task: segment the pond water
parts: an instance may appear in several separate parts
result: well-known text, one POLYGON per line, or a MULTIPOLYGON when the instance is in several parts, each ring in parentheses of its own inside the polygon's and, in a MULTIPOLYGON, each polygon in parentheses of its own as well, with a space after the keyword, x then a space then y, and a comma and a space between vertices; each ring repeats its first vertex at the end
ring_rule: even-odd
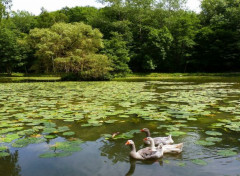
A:
POLYGON ((0 84, 0 176, 41 176, 45 175, 58 176, 129 175, 142 175, 151 176, 155 175, 172 176, 177 176, 227 175, 236 176, 240 175, 240 82, 238 78, 231 78, 219 79, 212 78, 210 79, 154 80, 136 80, 101 82, 63 82, 27 83, 8 83, 0 84), (179 154, 164 154, 162 159, 150 161, 139 161, 129 158, 130 147, 124 145, 128 139, 134 140, 137 149, 144 148, 143 139, 146 135, 139 131, 144 127, 149 128, 153 137, 172 135, 175 143, 184 143, 183 153, 179 154), (114 132, 120 132, 116 137, 111 137, 114 132))

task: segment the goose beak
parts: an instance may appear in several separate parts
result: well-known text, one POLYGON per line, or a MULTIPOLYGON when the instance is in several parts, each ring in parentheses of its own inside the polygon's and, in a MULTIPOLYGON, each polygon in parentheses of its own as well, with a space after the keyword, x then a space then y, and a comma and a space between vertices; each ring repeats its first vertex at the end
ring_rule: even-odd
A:
POLYGON ((130 145, 130 142, 128 141, 124 144, 126 145, 130 145))
POLYGON ((149 139, 145 138, 143 139, 146 141, 149 139))
POLYGON ((144 130, 142 129, 139 131, 144 132, 144 130))

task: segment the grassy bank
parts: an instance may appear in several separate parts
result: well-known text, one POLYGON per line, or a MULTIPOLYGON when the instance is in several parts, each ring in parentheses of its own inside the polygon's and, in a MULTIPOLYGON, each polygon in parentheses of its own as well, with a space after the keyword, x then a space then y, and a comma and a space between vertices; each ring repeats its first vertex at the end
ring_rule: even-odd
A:
POLYGON ((140 77, 160 77, 158 78, 164 77, 162 78, 169 77, 181 77, 198 76, 217 76, 226 77, 230 77, 235 76, 233 77, 240 76, 240 73, 238 72, 234 72, 232 73, 133 73, 126 76, 129 77, 133 78, 140 77))
POLYGON ((60 76, 55 74, 31 74, 15 73, 10 74, 12 75, 4 74, 0 74, 0 82, 39 82, 43 81, 41 82, 50 81, 58 81, 60 80, 60 76))
MULTIPOLYGON (((119 80, 144 79, 185 79, 194 78, 192 79, 199 78, 217 78, 221 79, 223 77, 235 77, 236 79, 240 78, 240 73, 131 73, 133 74, 129 74, 125 77, 117 78, 112 79, 115 80, 119 80)), ((53 81, 60 81, 61 76, 57 74, 28 74, 18 73, 14 73, 10 75, 6 74, 0 74, 0 82, 39 82, 44 81, 42 82, 53 81)))

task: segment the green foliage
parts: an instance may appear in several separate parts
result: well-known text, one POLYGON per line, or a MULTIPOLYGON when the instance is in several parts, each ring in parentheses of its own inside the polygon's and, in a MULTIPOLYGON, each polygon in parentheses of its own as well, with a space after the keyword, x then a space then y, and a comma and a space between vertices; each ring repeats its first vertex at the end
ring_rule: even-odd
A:
POLYGON ((42 10, 41 14, 37 17, 37 27, 40 28, 48 28, 52 26, 53 24, 62 22, 66 22, 68 21, 68 17, 63 13, 59 12, 61 11, 51 12, 47 12, 44 8, 40 9, 42 10))
MULTIPOLYGON (((239 45, 240 37, 240 28, 239 24, 240 18, 240 4, 239 0, 205 0, 201 1, 202 12, 199 14, 190 11, 185 8, 186 0, 111 0, 98 0, 106 6, 99 9, 93 7, 80 7, 66 8, 53 12, 49 12, 43 9, 40 15, 36 16, 24 11, 11 12, 11 0, 0 0, 0 26, 1 30, 0 39, 0 64, 1 72, 7 72, 11 74, 12 70, 20 72, 57 72, 55 58, 65 58, 67 62, 73 57, 82 57, 90 54, 103 60, 103 56, 98 56, 99 52, 107 56, 112 65, 112 71, 108 70, 111 74, 123 76, 131 71, 138 72, 195 72, 199 71, 204 72, 214 72, 239 71, 240 57, 240 49, 239 45), (82 25, 79 29, 74 22, 83 22, 91 26, 96 29, 82 25), (29 36, 29 44, 25 41, 31 29, 32 31, 29 36), (103 49, 103 42, 106 47, 103 49), (98 46, 92 46, 97 43, 98 46), (83 35, 77 36, 78 33, 83 35)), ((68 78, 74 77, 77 79, 78 75, 69 73, 68 78)))
POLYGON ((76 22, 83 22, 87 24, 91 23, 92 20, 94 20, 94 18, 98 18, 98 9, 94 7, 76 7, 70 8, 66 7, 60 10, 60 12, 64 14, 68 17, 68 21, 71 23, 76 22))
POLYGON ((11 74, 13 69, 18 67, 24 65, 24 61, 26 57, 26 56, 23 51, 25 50, 25 47, 27 47, 24 42, 24 39, 19 38, 16 32, 4 26, 0 26, 0 65, 1 71, 6 72, 9 74, 11 74))
POLYGON ((107 75, 110 69, 110 63, 107 57, 96 53, 99 49, 103 47, 102 38, 102 34, 96 29, 92 29, 92 27, 88 25, 81 23, 68 24, 62 23, 58 23, 47 29, 35 29, 30 31, 30 38, 31 43, 36 50, 36 55, 39 59, 39 62, 43 64, 43 68, 45 72, 54 71, 63 71, 67 73, 71 73, 76 74, 79 80, 94 79, 92 80, 100 79, 104 79, 107 75))
POLYGON ((109 60, 106 56, 98 54, 92 54, 84 57, 74 56, 67 58, 57 58, 55 59, 56 69, 60 71, 63 71, 67 73, 72 73, 63 77, 62 80, 102 80, 109 79, 108 74, 111 69, 109 60))
POLYGON ((11 20, 19 31, 23 33, 29 33, 30 30, 36 27, 37 22, 34 15, 33 15, 26 11, 18 11, 16 12, 12 12, 12 16, 11 20))
POLYGON ((240 4, 239 0, 235 1, 219 0, 204 0, 201 5, 202 7, 202 11, 200 15, 201 23, 203 24, 203 28, 198 33, 196 41, 199 45, 195 48, 196 52, 194 56, 196 59, 196 63, 202 70, 217 71, 219 72, 224 71, 235 71, 239 70, 238 66, 240 62, 240 49, 239 45, 240 37, 239 33, 240 25, 239 27, 240 15, 240 4))
POLYGON ((103 53, 106 54, 111 61, 113 70, 111 71, 114 75, 125 76, 128 72, 129 74, 130 70, 128 66, 128 62, 130 61, 129 53, 129 49, 127 47, 127 41, 126 43, 123 39, 123 36, 116 32, 114 32, 113 31, 112 36, 109 40, 105 40, 104 44, 105 46, 103 53))

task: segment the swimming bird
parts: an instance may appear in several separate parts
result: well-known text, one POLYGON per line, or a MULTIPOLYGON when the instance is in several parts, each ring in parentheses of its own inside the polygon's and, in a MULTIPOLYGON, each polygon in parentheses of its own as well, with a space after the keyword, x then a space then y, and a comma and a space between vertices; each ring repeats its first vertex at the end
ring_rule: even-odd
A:
MULTIPOLYGON (((154 142, 155 145, 157 146, 162 143, 164 145, 171 144, 175 143, 174 142, 171 135, 167 136, 169 137, 157 137, 153 138, 154 142)), ((139 131, 144 132, 145 132, 147 137, 151 137, 150 132, 151 131, 147 128, 144 128, 139 131)), ((143 140, 145 144, 150 144, 150 141, 146 140, 143 140)))
POLYGON ((140 160, 152 159, 156 159, 162 157, 163 155, 163 150, 159 147, 158 149, 155 147, 153 139, 147 139, 147 138, 144 140, 149 140, 149 141, 151 145, 152 146, 141 149, 137 151, 136 150, 135 144, 132 140, 128 140, 125 144, 125 145, 129 145, 131 149, 130 156, 133 158, 140 160))
POLYGON ((178 143, 180 144, 167 145, 163 145, 158 147, 161 148, 163 151, 163 153, 181 153, 183 149, 183 143, 178 143))

